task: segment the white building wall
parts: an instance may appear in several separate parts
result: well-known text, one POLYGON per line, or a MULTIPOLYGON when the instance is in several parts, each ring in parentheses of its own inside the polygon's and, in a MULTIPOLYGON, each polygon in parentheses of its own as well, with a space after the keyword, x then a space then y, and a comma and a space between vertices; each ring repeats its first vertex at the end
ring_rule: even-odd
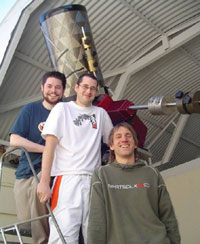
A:
MULTIPOLYGON (((14 196, 13 190, 15 178, 15 169, 7 168, 8 167, 3 167, 0 194, 0 227, 3 227, 17 222, 16 211, 14 196)), ((7 241, 12 242, 18 243, 20 241, 19 240, 16 236, 12 235, 6 235, 7 241)), ((23 237, 23 241, 26 243, 32 243, 31 239, 27 237, 23 237)), ((2 237, 0 234, 0 243, 2 241, 2 237)))
POLYGON ((17 218, 16 217, 16 212, 14 196, 13 191, 15 176, 14 174, 15 170, 16 169, 6 168, 8 167, 3 167, 3 170, 0 193, 0 226, 4 226, 14 222, 16 222, 17 218))
POLYGON ((200 244, 200 158, 194 160, 170 169, 166 170, 161 173, 164 178, 174 206, 176 214, 179 224, 181 236, 182 239, 181 244, 200 244))

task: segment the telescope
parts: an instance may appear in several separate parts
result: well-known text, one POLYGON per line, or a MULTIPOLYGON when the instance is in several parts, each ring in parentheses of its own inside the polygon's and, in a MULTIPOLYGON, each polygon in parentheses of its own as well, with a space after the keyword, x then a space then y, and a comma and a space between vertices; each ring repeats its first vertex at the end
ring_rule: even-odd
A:
POLYGON ((67 85, 65 95, 67 101, 75 100, 74 91, 74 87, 79 76, 85 73, 93 73, 98 81, 100 89, 100 95, 95 100, 93 104, 104 108, 109 114, 114 125, 120 122, 125 121, 129 123, 134 129, 138 135, 139 147, 143 148, 148 129, 136 114, 137 110, 148 109, 149 112, 154 115, 164 115, 177 111, 182 114, 200 113, 200 90, 193 93, 185 93, 181 91, 177 92, 174 98, 167 96, 155 96, 150 98, 147 105, 136 105, 127 99, 118 101, 113 101, 109 94, 108 89, 104 84, 102 73, 89 22, 85 6, 73 4, 74 5, 66 5, 50 10, 42 15, 40 18, 40 24, 46 43, 52 64, 55 70, 64 73, 67 79, 67 85))
POLYGON ((129 107, 129 109, 138 110, 140 110, 147 109, 151 114, 156 115, 161 115, 166 114, 166 115, 170 114, 175 111, 179 112, 181 114, 187 114, 200 113, 200 90, 198 91, 193 92, 195 93, 188 92, 184 93, 183 91, 179 91, 175 94, 175 98, 174 98, 167 96, 155 96, 150 98, 147 105, 134 105, 129 107))

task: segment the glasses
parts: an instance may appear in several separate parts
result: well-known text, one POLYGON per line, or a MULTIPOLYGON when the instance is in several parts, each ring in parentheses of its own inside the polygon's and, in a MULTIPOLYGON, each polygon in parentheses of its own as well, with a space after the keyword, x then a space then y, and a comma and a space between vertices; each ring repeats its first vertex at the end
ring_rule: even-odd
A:
POLYGON ((92 87, 87 86, 89 85, 83 85, 79 84, 80 87, 85 91, 89 89, 91 92, 96 92, 97 91, 97 87, 92 86, 92 87))

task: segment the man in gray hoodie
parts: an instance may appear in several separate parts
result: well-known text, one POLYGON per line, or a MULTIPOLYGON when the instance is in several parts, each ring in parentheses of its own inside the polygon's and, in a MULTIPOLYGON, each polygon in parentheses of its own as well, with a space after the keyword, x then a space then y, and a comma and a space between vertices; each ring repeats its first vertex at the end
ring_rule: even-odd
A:
POLYGON ((125 123, 120 123, 113 128, 109 136, 110 154, 110 163, 95 170, 93 175, 92 182, 90 208, 88 231, 88 244, 180 244, 180 236, 177 222, 171 200, 162 177, 156 169, 146 165, 143 161, 138 158, 137 150, 138 140, 135 132, 129 124, 125 123))

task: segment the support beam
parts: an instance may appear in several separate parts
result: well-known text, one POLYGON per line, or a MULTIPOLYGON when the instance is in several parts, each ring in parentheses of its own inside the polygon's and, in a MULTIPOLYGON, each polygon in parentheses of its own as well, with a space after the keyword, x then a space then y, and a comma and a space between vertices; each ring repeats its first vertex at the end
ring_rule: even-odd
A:
POLYGON ((142 69, 168 54, 186 43, 198 35, 200 35, 200 23, 198 23, 193 26, 172 39, 167 41, 169 42, 169 48, 167 49, 165 49, 163 45, 154 50, 143 57, 136 62, 127 67, 127 72, 129 72, 130 76, 134 74, 142 69))
POLYGON ((154 140, 150 140, 152 141, 148 144, 147 149, 150 149, 163 134, 167 129, 174 121, 179 115, 177 112, 174 116, 165 126, 153 139, 154 140))
POLYGON ((162 35, 164 35, 164 32, 156 25, 149 19, 135 8, 125 0, 118 0, 123 4, 133 13, 141 19, 153 29, 153 30, 162 35))
POLYGON ((181 136, 183 130, 188 120, 190 115, 181 115, 178 122, 176 127, 170 140, 167 148, 163 157, 161 165, 162 164, 169 162, 173 154, 178 143, 181 136))
POLYGON ((185 55, 191 59, 194 63, 200 66, 200 62, 195 56, 188 52, 185 48, 181 47, 180 49, 184 54, 185 55))
MULTIPOLYGON (((199 35, 200 35, 200 22, 198 22, 184 31, 183 31, 172 39, 166 40, 167 37, 161 36, 158 40, 162 43, 160 47, 159 47, 154 50, 153 48, 152 43, 150 46, 153 50, 154 51, 148 51, 146 55, 142 52, 142 58, 138 57, 136 61, 135 62, 135 57, 131 62, 130 60, 129 65, 128 65, 121 67, 105 72, 104 71, 103 77, 106 78, 116 75, 123 74, 121 73, 129 72, 130 76, 141 70, 154 62, 180 47, 194 38, 199 35)), ((174 34, 174 32, 168 32, 170 33, 167 33, 168 38, 172 33, 174 34)), ((157 45, 158 41, 157 41, 153 44, 157 45)))
MULTIPOLYGON (((17 24, 17 26, 13 27, 12 32, 14 34, 10 34, 10 36, 8 40, 7 49, 5 52, 1 67, 0 68, 0 87, 2 83, 6 73, 14 54, 21 37, 24 30, 31 14, 38 6, 44 2, 44 0, 35 0, 30 4, 23 10, 22 11, 21 15, 17 24)), ((20 5, 23 0, 21 2, 18 0, 19 1, 15 4, 19 4, 20 7, 20 5)))
POLYGON ((15 57, 21 60, 34 66, 47 72, 53 68, 50 66, 44 65, 44 64, 37 61, 17 51, 15 53, 15 57))
MULTIPOLYGON (((139 114, 139 118, 150 123, 154 126, 159 128, 162 131, 155 136, 148 137, 148 141, 145 142, 148 143, 145 148, 150 149, 159 137, 163 132, 163 131, 167 131, 170 135, 171 133, 165 128, 167 127, 171 124, 172 125, 175 127, 177 126, 175 122, 173 121, 181 114, 177 113, 170 119, 170 121, 166 124, 168 125, 165 125, 154 120, 149 116, 148 118, 148 116, 141 113, 139 114)), ((194 146, 199 148, 200 150, 200 144, 198 144, 191 140, 187 137, 183 136, 182 135, 180 139, 181 139, 188 143, 193 145, 194 146)))
POLYGON ((114 94, 112 98, 114 100, 120 100, 123 96, 125 90, 129 81, 129 79, 130 77, 128 73, 123 73, 125 74, 122 74, 119 80, 116 88, 114 92, 114 94))
POLYGON ((37 95, 39 96, 34 96, 26 98, 24 98, 20 100, 16 101, 12 103, 9 103, 5 105, 0 105, 0 113, 2 113, 10 111, 14 109, 16 109, 23 106, 28 103, 38 101, 42 99, 43 98, 42 95, 37 95))

